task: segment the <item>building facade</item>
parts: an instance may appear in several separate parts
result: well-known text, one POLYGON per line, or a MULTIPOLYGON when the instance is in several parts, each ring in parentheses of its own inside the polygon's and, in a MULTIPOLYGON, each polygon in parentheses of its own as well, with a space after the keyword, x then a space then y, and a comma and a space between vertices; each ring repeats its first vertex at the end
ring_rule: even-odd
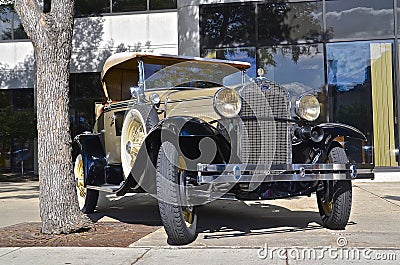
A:
MULTIPOLYGON (((345 144, 348 153, 356 163, 374 163, 380 167, 395 167, 399 165, 398 151, 399 147, 398 98, 400 94, 399 75, 399 50, 398 35, 400 28, 398 21, 400 0, 287 0, 250 1, 240 0, 175 0, 171 1, 143 0, 109 0, 85 1, 76 0, 76 13, 71 70, 71 118, 73 135, 92 128, 94 121, 93 103, 101 100, 100 70, 103 62, 110 54, 120 51, 145 51, 247 61, 252 65, 247 75, 254 77, 258 68, 264 68, 266 77, 286 87, 289 91, 313 93, 318 97, 322 105, 321 121, 346 123, 360 129, 367 137, 369 141, 362 143, 348 139, 345 144)), ((32 47, 26 37, 15 13, 11 9, 1 12, 0 32, 0 109, 8 106, 14 111, 34 109, 34 65, 32 59, 32 47)), ((0 162, 0 167, 18 167, 18 152, 26 150, 34 154, 32 141, 28 144, 16 146, 6 141, 0 162)))
POLYGON ((379 0, 269 1, 230 1, 194 0, 192 1, 178 1, 178 13, 179 53, 213 58, 243 60, 252 64, 249 75, 254 77, 258 68, 264 68, 266 77, 284 86, 290 91, 314 93, 318 97, 322 105, 322 114, 321 121, 346 123, 360 129, 369 139, 363 144, 350 139, 344 144, 351 159, 359 163, 373 163, 380 167, 398 167, 399 130, 398 117, 399 74, 398 15, 400 1, 392 0, 379 0), (195 23, 187 23, 190 19, 195 23))
MULTIPOLYGON (((100 78, 100 74, 104 61, 113 53, 124 51, 141 51, 172 54, 178 54, 177 9, 177 0, 76 0, 74 29, 70 84, 70 102, 71 132, 73 136, 86 130, 91 130, 94 123, 94 103, 103 101, 100 78)), ((11 121, 10 117, 16 116, 15 124, 22 124, 26 122, 20 118, 21 114, 34 113, 35 85, 33 48, 25 33, 18 17, 11 6, 2 6, 0 10, 0 124, 2 124, 2 119, 11 121)), ((35 165, 35 143, 34 136, 21 134, 10 126, 0 125, 0 168, 8 170, 20 171, 23 166, 27 170, 33 170, 35 165)))

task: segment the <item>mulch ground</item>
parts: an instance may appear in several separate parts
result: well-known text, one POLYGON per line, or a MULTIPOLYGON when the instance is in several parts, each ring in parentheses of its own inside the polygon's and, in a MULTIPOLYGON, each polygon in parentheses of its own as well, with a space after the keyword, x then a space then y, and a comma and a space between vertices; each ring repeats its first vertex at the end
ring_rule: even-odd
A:
MULTIPOLYGON (((99 222, 94 224, 93 228, 85 232, 76 233, 65 235, 48 235, 40 233, 40 223, 23 223, 3 228, 0 228, 0 247, 126 247, 161 227, 138 224, 132 224, 117 222, 99 222)), ((21 175, 16 173, 10 173, 6 174, 0 172, 0 182, 14 182, 37 181, 38 177, 32 174, 21 175)))
POLYGON ((115 222, 100 222, 95 224, 93 228, 88 231, 84 232, 65 235, 48 235, 40 233, 40 223, 24 223, 2 228, 0 228, 0 247, 126 247, 161 227, 157 226, 149 226, 138 224, 131 224, 115 222))

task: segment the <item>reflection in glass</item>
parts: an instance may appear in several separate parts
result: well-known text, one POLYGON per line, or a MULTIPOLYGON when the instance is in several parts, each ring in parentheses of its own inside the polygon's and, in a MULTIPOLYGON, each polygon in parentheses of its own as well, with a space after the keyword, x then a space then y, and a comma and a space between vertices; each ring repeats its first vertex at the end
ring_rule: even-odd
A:
POLYGON ((250 68, 246 70, 246 74, 250 77, 256 77, 256 49, 253 47, 243 47, 241 48, 237 48, 215 49, 208 49, 203 52, 202 57, 213 59, 218 59, 234 61, 240 61, 247 62, 251 64, 250 68))
POLYGON ((14 15, 14 22, 13 26, 14 30, 14 38, 15 40, 20 39, 28 39, 28 37, 17 14, 15 12, 14 15))
POLYGON ((254 43, 255 39, 255 9, 254 5, 225 4, 227 5, 206 5, 200 6, 200 25, 201 43, 202 47, 212 47, 235 46, 242 46, 248 44, 254 43))
POLYGON ((258 4, 258 38, 259 42, 265 45, 286 42, 291 43, 295 43, 299 41, 317 42, 322 40, 322 1, 318 2, 290 3, 281 2, 258 4))
MULTIPOLYGON (((370 55, 369 42, 359 42, 355 43, 345 43, 329 44, 327 48, 328 82, 330 97, 332 121, 347 124, 355 127, 362 131, 367 136, 368 140, 365 146, 373 147, 373 131, 372 108, 371 80, 370 69, 370 55)), ((369 151, 361 155, 358 151, 361 147, 358 141, 354 141, 350 144, 346 144, 346 148, 349 155, 358 162, 372 162, 372 152, 369 151)))
POLYGON ((12 98, 13 106, 14 110, 33 109, 34 109, 34 94, 33 89, 15 89, 12 94, 12 98))
POLYGON ((101 89, 101 85, 100 76, 98 73, 81 73, 77 74, 71 74, 70 81, 70 99, 71 97, 70 106, 71 132, 72 139, 76 135, 85 131, 91 131, 93 128, 95 120, 95 116, 94 109, 95 102, 103 102, 103 94, 101 89))
POLYGON ((361 145, 357 142, 349 140, 346 146, 351 157, 357 162, 370 163, 374 162, 378 166, 391 166, 395 164, 394 149, 394 129, 392 69, 392 42, 385 43, 365 41, 366 42, 338 43, 327 45, 328 80, 331 99, 331 108, 333 121, 349 124, 361 130, 367 137, 368 141, 361 145), (359 151, 360 147, 364 150, 361 154, 359 151))
POLYGON ((0 173, 5 170, 10 171, 21 172, 22 167, 26 173, 27 170, 33 170, 33 139, 37 136, 36 129, 36 123, 35 114, 33 106, 34 102, 33 97, 33 89, 9 89, 5 90, 0 90, 0 173))
POLYGON ((227 85, 226 82, 229 82, 229 85, 240 85, 242 82, 242 75, 240 70, 232 66, 224 64, 212 64, 193 61, 188 61, 171 65, 170 63, 160 64, 155 65, 150 63, 144 63, 145 75, 149 76, 145 81, 145 90, 169 89, 172 88, 183 87, 188 84, 192 87, 196 84, 203 84, 195 87, 200 89, 204 88, 227 85), (149 70, 156 70, 154 73, 149 70))
POLYGON ((394 37, 394 25, 393 0, 382 0, 378 1, 374 0, 348 0, 346 1, 326 1, 327 35, 328 39, 343 39, 366 38, 389 37, 394 37))
POLYGON ((323 49, 322 44, 311 44, 307 45, 302 45, 272 46, 260 48, 258 52, 259 56, 259 67, 262 67, 265 71, 265 77, 283 86, 290 94, 293 102, 301 95, 306 93, 316 95, 321 105, 321 110, 320 121, 327 121, 327 113, 326 96, 324 90, 324 66, 323 49))
POLYGON ((78 16, 82 16, 97 15, 103 13, 109 13, 110 11, 110 1, 108 0, 76 0, 75 3, 75 16, 80 17, 78 16))
POLYGON ((147 10, 147 0, 113 0, 112 12, 120 12, 139 11, 143 11, 147 10))
POLYGON ((13 14, 10 8, 11 7, 6 6, 2 9, 0 9, 0 40, 11 40, 12 38, 12 20, 13 14))
POLYGON ((177 1, 175 0, 150 0, 149 6, 150 10, 154 10, 171 9, 176 9, 177 7, 177 1))

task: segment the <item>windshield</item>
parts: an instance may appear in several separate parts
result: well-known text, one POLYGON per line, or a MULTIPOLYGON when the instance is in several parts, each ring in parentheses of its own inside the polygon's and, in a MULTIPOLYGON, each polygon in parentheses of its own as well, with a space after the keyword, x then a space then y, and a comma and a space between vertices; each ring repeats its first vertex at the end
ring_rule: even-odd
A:
POLYGON ((177 88, 188 89, 199 89, 216 87, 221 86, 236 87, 242 85, 243 81, 243 75, 242 71, 234 67, 224 64, 210 63, 199 61, 189 61, 167 66, 168 65, 150 64, 144 63, 145 85, 146 91, 152 90, 177 88))

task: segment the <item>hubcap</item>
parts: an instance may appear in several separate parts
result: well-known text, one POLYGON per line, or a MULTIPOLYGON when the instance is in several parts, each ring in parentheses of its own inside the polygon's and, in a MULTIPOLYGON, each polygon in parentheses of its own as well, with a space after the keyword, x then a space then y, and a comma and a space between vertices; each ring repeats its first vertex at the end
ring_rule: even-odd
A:
POLYGON ((146 136, 145 129, 140 119, 132 114, 132 118, 133 118, 129 124, 127 132, 127 136, 128 138, 126 144, 126 151, 129 157, 130 162, 130 166, 132 167, 135 161, 138 154, 140 148, 146 136))

